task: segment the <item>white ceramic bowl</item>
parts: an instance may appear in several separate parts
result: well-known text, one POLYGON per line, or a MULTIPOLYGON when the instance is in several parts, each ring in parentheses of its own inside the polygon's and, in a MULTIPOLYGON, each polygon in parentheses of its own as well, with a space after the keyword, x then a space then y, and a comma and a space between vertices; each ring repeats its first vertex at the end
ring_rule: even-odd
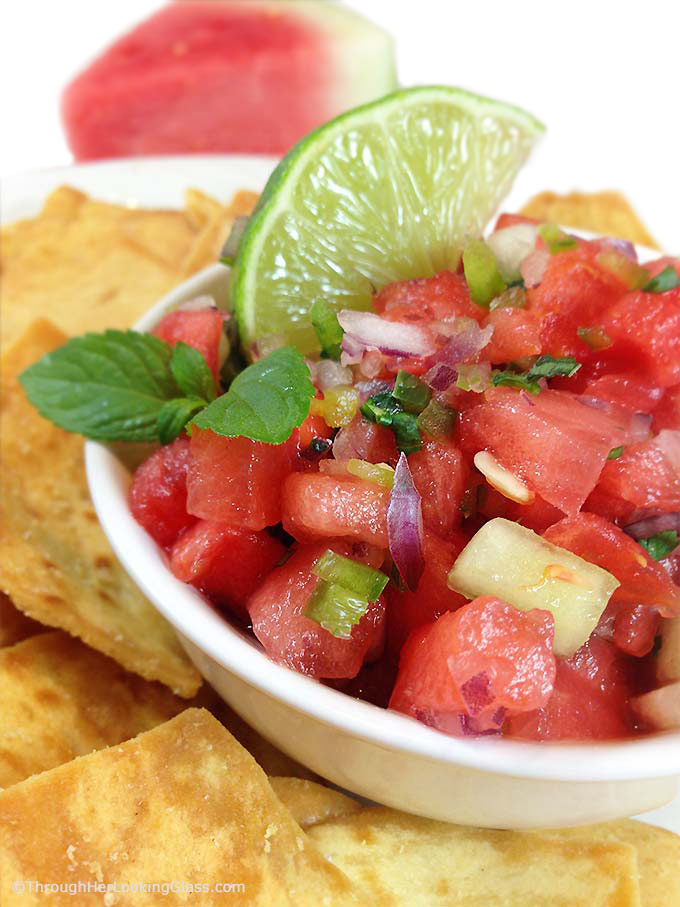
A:
MULTIPOLYGON (((450 738, 409 718, 354 699, 270 661, 255 642, 231 626, 193 588, 176 580, 169 570, 165 555, 133 518, 127 505, 128 472, 105 446, 90 441, 86 445, 87 474, 94 505, 107 536, 128 573, 173 626, 198 670, 245 720, 285 752, 339 786, 380 803, 428 817, 481 826, 520 829, 580 824, 636 814, 667 803, 678 791, 680 777, 680 732, 675 732, 607 744, 539 744, 500 739, 450 738)), ((215 264, 180 286, 158 303, 136 326, 148 331, 167 310, 201 294, 213 295, 221 307, 227 308, 228 269, 215 264)))

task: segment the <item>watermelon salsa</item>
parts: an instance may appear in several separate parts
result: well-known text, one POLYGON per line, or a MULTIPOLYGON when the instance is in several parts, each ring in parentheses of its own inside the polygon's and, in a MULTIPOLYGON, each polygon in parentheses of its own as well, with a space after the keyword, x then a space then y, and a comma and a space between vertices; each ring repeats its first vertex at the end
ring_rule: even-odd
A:
MULTIPOLYGON (((503 215, 489 238, 466 246, 459 270, 387 285, 373 296, 373 312, 339 311, 318 299, 311 312, 322 355, 304 360, 313 385, 308 406, 280 444, 221 433, 191 422, 136 470, 129 495, 133 515, 167 553, 173 574, 200 590, 226 617, 253 633, 271 659, 334 687, 395 710, 451 735, 497 735, 543 741, 618 739, 673 726, 678 710, 680 591, 680 261, 639 264, 632 245, 614 239, 577 239, 552 226, 503 215)), ((166 315, 153 332, 171 345, 181 343, 198 350, 214 376, 227 374, 220 349, 228 318, 209 306, 193 305, 166 315)), ((285 352, 279 338, 263 336, 253 347, 254 368, 285 352)))

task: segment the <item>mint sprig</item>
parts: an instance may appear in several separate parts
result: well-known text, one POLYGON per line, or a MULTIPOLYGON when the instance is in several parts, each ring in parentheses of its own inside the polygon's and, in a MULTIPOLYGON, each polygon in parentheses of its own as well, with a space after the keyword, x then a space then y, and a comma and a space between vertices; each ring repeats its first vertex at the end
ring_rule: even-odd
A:
POLYGON ((181 341, 174 346, 170 362, 170 369, 177 385, 186 396, 197 398, 209 402, 217 397, 217 387, 212 373, 204 357, 197 349, 181 341))
POLYGON ((540 377, 546 379, 559 376, 572 377, 580 368, 582 364, 572 357, 563 357, 559 358, 546 355, 538 358, 528 371, 524 373, 518 373, 508 370, 495 372, 492 377, 493 386, 506 386, 517 387, 536 395, 540 393, 541 387, 539 381, 540 377))
POLYGON ((235 377, 227 392, 216 399, 193 419, 192 425, 228 437, 244 436, 256 441, 272 444, 280 444, 286 441, 307 416, 314 390, 309 369, 302 355, 291 347, 282 347, 249 366, 235 377))

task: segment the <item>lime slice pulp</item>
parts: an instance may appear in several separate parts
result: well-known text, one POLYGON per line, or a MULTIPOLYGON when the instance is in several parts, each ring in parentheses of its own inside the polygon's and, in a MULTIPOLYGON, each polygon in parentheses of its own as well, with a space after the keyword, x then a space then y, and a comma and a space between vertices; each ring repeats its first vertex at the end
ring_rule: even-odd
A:
POLYGON ((395 280, 428 276, 457 265, 464 237, 480 233, 502 200, 544 126, 523 110, 455 88, 434 86, 402 90, 339 116, 302 139, 273 171, 240 243, 232 277, 232 300, 244 346, 265 334, 277 333, 306 354, 319 348, 308 314, 314 300, 321 296, 336 308, 368 309, 373 291, 395 280))

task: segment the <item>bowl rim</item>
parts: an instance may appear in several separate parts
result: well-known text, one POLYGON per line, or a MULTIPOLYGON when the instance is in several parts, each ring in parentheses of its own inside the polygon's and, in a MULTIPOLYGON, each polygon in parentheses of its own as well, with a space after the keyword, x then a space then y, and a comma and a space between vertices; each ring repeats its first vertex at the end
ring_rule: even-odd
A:
MULTIPOLYGON (((680 730, 613 742, 575 743, 526 742, 504 738, 460 738, 447 735, 406 716, 359 700, 270 660, 258 646, 227 621, 192 587, 176 579, 169 570, 167 556, 134 519, 126 502, 130 474, 105 444, 88 440, 85 444, 85 463, 89 488, 100 523, 122 565, 152 603, 176 630, 221 666, 263 692, 322 723, 386 749, 398 751, 435 762, 518 778, 578 782, 633 780, 673 776, 679 773, 671 754, 680 752, 680 730)), ((215 263, 172 289, 137 322, 134 329, 148 331, 165 312, 194 297, 208 293, 217 281, 228 278, 228 267, 215 263)), ((638 247, 644 255, 656 252, 638 247)))

